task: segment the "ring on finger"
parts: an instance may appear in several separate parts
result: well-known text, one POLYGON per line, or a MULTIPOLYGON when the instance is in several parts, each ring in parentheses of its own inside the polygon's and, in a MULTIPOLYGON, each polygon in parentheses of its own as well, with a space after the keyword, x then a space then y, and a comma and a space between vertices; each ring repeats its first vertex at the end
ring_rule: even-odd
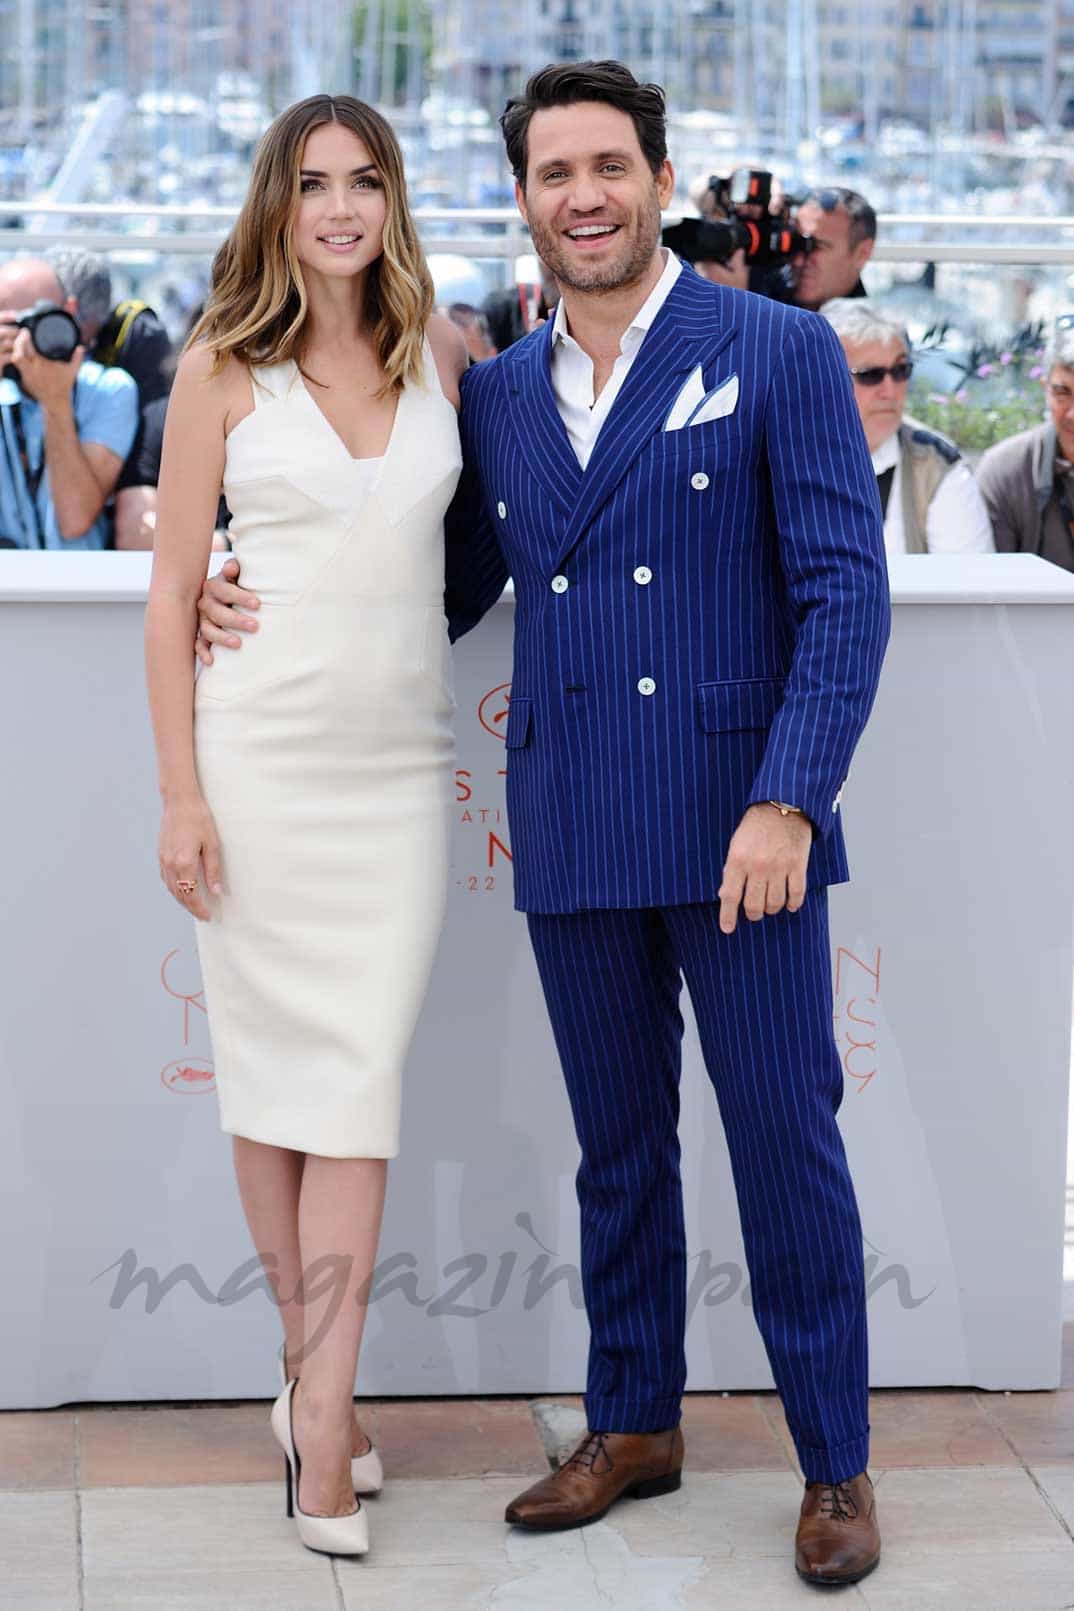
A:
POLYGON ((176 889, 180 896, 185 899, 192 897, 197 891, 198 885, 196 880, 177 880, 176 885, 176 889))

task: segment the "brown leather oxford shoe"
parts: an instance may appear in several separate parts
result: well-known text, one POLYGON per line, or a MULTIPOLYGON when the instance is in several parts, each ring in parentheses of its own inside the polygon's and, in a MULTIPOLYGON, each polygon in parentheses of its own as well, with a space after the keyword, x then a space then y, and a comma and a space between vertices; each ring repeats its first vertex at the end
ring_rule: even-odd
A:
POLYGON ((558 1530, 578 1527, 600 1520, 618 1499, 628 1496, 640 1499, 669 1493, 680 1489, 684 1442, 679 1427, 656 1434, 589 1433, 562 1466, 524 1492, 507 1507, 504 1520, 514 1525, 535 1530, 558 1530))
POLYGON ((799 1576, 808 1582, 829 1586, 855 1583, 870 1573, 879 1563, 881 1543, 873 1487, 868 1474, 864 1472, 847 1481, 835 1484, 807 1483, 796 1536, 796 1566, 799 1576))

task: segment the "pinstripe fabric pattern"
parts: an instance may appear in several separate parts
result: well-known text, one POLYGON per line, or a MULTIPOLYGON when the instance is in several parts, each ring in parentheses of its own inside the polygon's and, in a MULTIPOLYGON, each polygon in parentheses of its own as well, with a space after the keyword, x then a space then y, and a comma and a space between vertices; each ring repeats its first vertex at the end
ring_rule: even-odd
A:
POLYGON ((556 408, 550 377, 551 325, 464 377, 462 429, 466 469, 448 521, 446 602, 453 638, 472 627, 513 575, 517 602, 507 786, 517 906, 526 912, 581 1144, 582 1267, 592 1338, 587 1404, 591 1428, 655 1431, 677 1423, 684 1380, 685 1248, 677 1134, 681 979, 686 976, 727 1134, 758 1321, 807 1479, 837 1482, 867 1464, 867 1353, 861 1230, 836 1116, 843 1085, 832 1032, 826 885, 848 877, 838 797, 874 697, 890 619, 878 490, 838 338, 817 316, 715 286, 684 271, 651 326, 582 472, 556 408), (816 827, 805 907, 721 935, 715 902, 729 841, 748 803, 771 797, 804 807, 816 827), (670 433, 661 429, 687 376, 700 366, 704 396, 739 381, 732 412, 670 433))
POLYGON ((676 1424, 685 1380, 684 1335, 686 1262, 677 1132, 681 971, 686 979, 727 1137, 751 1281, 754 1309, 806 1479, 835 1483, 863 1471, 868 1459, 867 1345, 861 1229, 836 1115, 844 1086, 833 1038, 826 890, 815 889, 797 915, 780 914, 722 936, 713 904, 650 910, 529 916, 529 927, 583 1152, 578 1177, 583 1277, 592 1337, 586 1399, 589 1426, 608 1431, 658 1430, 676 1424))
POLYGON ((876 483, 839 342, 825 320, 787 306, 732 292, 683 271, 644 340, 583 474, 555 406, 550 377, 550 324, 464 377, 462 430, 467 469, 448 523, 447 607, 454 638, 474 624, 512 575, 518 598, 507 783, 517 907, 536 912, 663 906, 713 899, 731 836, 749 801, 776 797, 804 807, 817 827, 809 880, 822 885, 848 877, 836 799, 873 700, 889 624, 886 570, 876 483), (686 376, 700 364, 708 390, 739 376, 739 404, 728 416, 670 433, 660 429, 686 376))

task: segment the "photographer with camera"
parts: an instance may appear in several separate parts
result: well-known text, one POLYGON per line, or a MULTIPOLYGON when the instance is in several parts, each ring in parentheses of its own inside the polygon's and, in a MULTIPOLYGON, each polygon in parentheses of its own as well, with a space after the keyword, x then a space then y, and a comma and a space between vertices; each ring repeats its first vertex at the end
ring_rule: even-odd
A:
POLYGON ((792 204, 771 172, 760 169, 736 169, 726 178, 713 175, 690 191, 701 215, 665 229, 661 240, 708 280, 738 289, 751 290, 779 301, 793 301, 797 269, 813 247, 797 226, 792 204))
POLYGON ((865 297, 867 293, 860 274, 874 251, 877 232, 876 212, 860 193, 842 187, 814 190, 799 201, 787 195, 771 171, 736 168, 727 179, 714 175, 692 193, 702 218, 687 219, 664 235, 664 241, 708 278, 815 311, 831 299, 865 297))
POLYGON ((80 245, 62 244, 47 249, 43 259, 54 269, 65 297, 75 299, 74 314, 89 356, 105 367, 116 365, 131 375, 138 388, 140 408, 144 411, 149 404, 168 395, 174 370, 171 343, 165 328, 155 311, 145 302, 129 298, 114 306, 111 274, 106 258, 80 245))
POLYGON ((105 507, 136 434, 139 396, 134 381, 122 370, 105 368, 84 356, 72 298, 65 299, 54 270, 43 260, 17 257, 0 268, 0 547, 101 550, 108 545, 109 527, 105 507))
POLYGON ((689 263, 700 276, 712 282, 741 290, 749 290, 749 271, 746 261, 745 248, 738 239, 732 227, 725 221, 707 218, 685 218, 679 224, 666 227, 662 232, 662 244, 676 253, 684 262, 689 263))
POLYGON ((874 252, 877 233, 876 212, 863 196, 852 190, 840 187, 812 191, 799 206, 797 217, 798 230, 811 244, 796 268, 792 301, 801 308, 817 311, 829 300, 866 297, 867 292, 860 275, 874 252))
POLYGON ((113 306, 112 278, 106 258, 78 244, 60 244, 46 250, 43 258, 55 271, 65 295, 76 302, 74 311, 88 355, 104 367, 116 366, 131 375, 139 391, 139 424, 135 440, 118 479, 113 515, 114 543, 116 549, 153 547, 152 515, 156 500, 155 480, 147 485, 145 463, 160 456, 160 437, 175 365, 169 334, 151 306, 132 298, 113 306))

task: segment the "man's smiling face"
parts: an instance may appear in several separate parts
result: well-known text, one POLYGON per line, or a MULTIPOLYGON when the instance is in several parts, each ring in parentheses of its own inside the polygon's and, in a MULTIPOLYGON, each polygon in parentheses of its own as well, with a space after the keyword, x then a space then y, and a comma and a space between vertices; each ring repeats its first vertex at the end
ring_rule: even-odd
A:
POLYGON ((525 189, 516 185, 518 204, 530 227, 535 250, 563 287, 581 291, 611 291, 638 282, 649 268, 660 239, 661 209, 669 203, 675 182, 671 165, 666 160, 654 175, 642 149, 631 116, 603 102, 584 102, 539 110, 529 122, 525 189))

